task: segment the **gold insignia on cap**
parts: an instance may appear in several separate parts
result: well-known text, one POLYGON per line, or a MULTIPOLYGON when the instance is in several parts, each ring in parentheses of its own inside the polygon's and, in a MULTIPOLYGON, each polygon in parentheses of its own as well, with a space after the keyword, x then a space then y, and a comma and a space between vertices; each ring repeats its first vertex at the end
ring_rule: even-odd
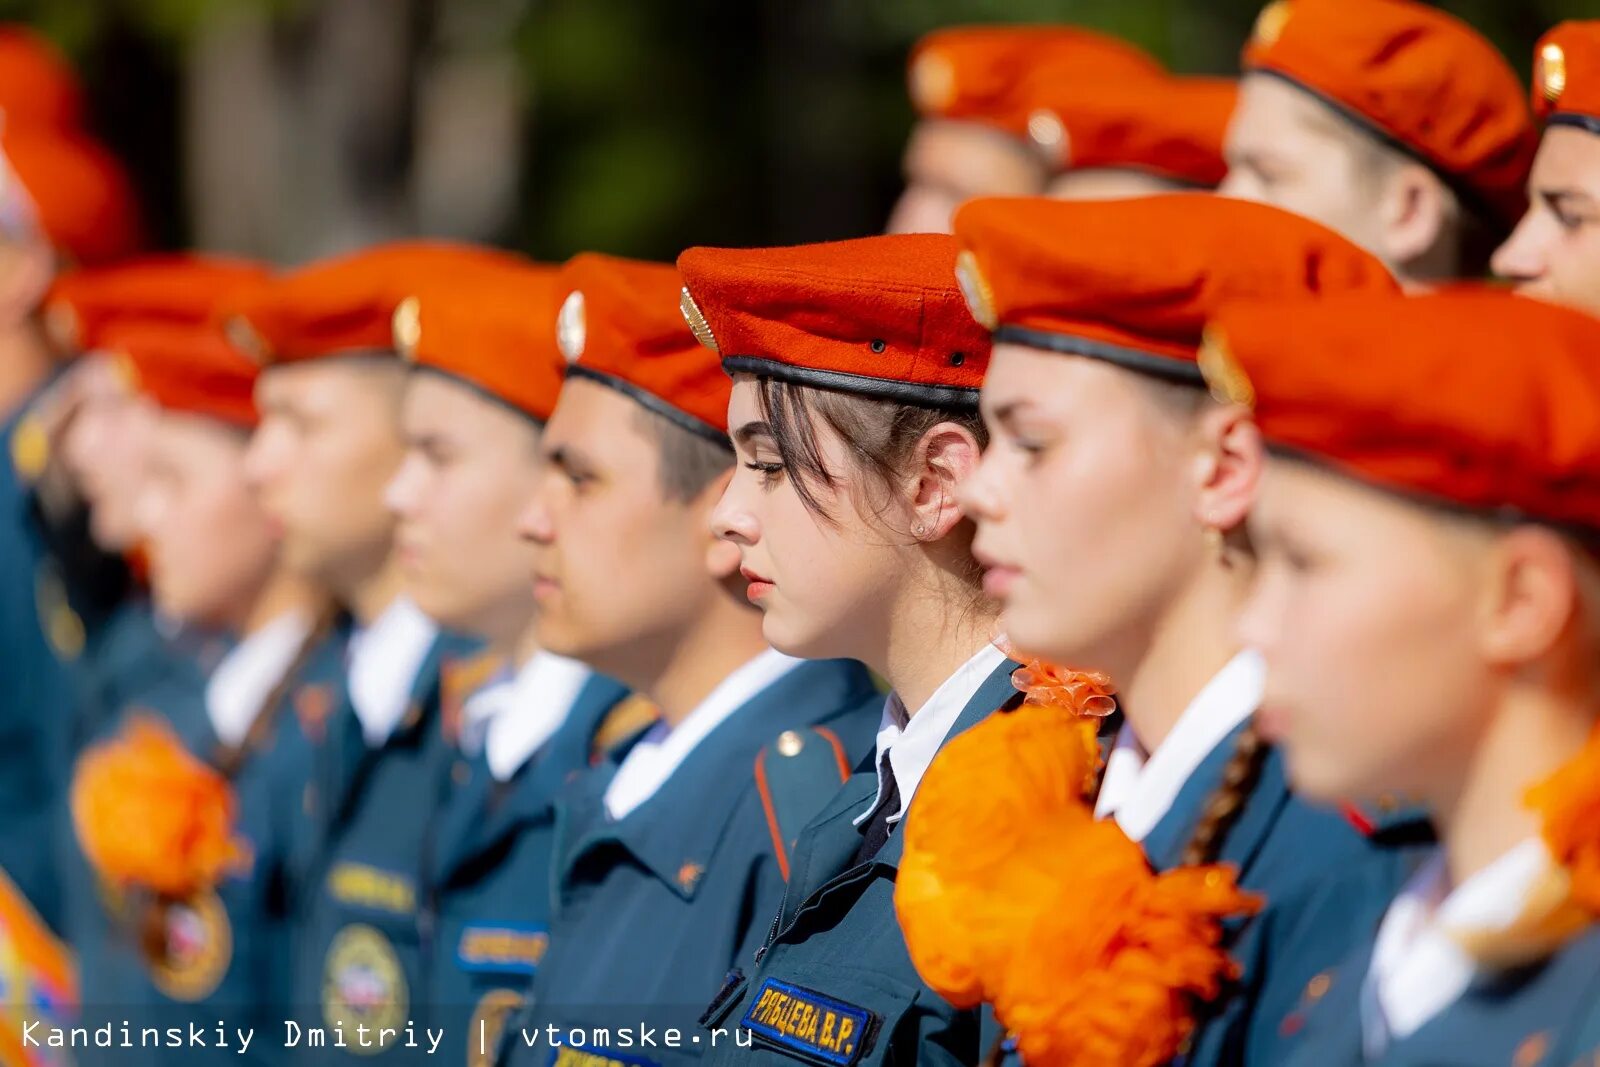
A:
POLYGON ((720 348, 712 330, 687 287, 681 289, 680 309, 687 324, 698 342, 705 347, 720 354, 720 348))
POLYGON ((1252 383, 1232 352, 1221 332, 1208 328, 1204 333, 1198 356, 1198 365, 1213 398, 1220 403, 1235 404, 1251 409, 1256 401, 1252 383))
POLYGON ((1542 47, 1537 58, 1537 69, 1535 73, 1535 81, 1547 102, 1554 104, 1559 101, 1567 86, 1567 73, 1564 52, 1559 44, 1551 42, 1542 47))
POLYGON ((1259 14, 1253 29, 1252 38, 1255 43, 1265 46, 1271 46, 1277 42, 1291 14, 1291 0, 1274 0, 1263 8, 1259 14))
POLYGON ((557 325, 557 344, 568 363, 575 363, 582 357, 586 343, 586 319, 585 298, 582 290, 574 290, 565 299, 558 314, 557 325))
POLYGON ((1066 140, 1066 130, 1060 117, 1052 110, 1041 108, 1031 113, 1027 122, 1028 135, 1033 144, 1053 162, 1062 160, 1065 156, 1066 140))
POLYGON ((997 329, 998 321, 992 289, 983 274, 972 250, 962 250, 957 257, 955 272, 960 290, 975 321, 990 331, 997 329))
POLYGON ((127 351, 106 352, 116 384, 128 395, 136 394, 142 390, 142 377, 136 364, 127 351))
POLYGON ((46 306, 43 316, 45 331, 52 345, 61 352, 75 352, 81 345, 81 320, 75 308, 66 300, 54 300, 46 306))
POLYGON ((264 339, 247 318, 241 315, 235 315, 226 320, 224 328, 227 339, 235 348, 259 365, 264 365, 270 361, 270 351, 264 339))
POLYGON ((36 481, 44 472, 49 460, 51 449, 49 436, 39 415, 28 413, 16 425, 11 436, 11 457, 13 466, 19 478, 28 483, 36 481))
POLYGON ((393 344, 400 357, 408 362, 414 362, 422 334, 420 299, 414 295, 406 298, 396 307, 391 323, 393 344))
POLYGON ((946 56, 933 48, 922 52, 912 63, 909 73, 909 91, 913 105, 919 112, 935 114, 943 113, 956 101, 956 79, 954 66, 946 56))

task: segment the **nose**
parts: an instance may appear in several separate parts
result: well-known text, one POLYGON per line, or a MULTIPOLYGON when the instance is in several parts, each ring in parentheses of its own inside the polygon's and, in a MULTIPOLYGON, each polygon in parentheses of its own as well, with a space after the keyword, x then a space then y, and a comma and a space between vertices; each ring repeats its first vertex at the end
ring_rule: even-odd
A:
POLYGON ((422 478, 421 461, 409 453, 384 489, 384 502, 389 511, 397 517, 406 518, 413 514, 421 495, 420 486, 422 478))
POLYGON ((718 539, 742 546, 754 544, 759 539, 759 525, 747 509, 741 506, 736 495, 739 480, 736 476, 729 484, 710 515, 711 532, 718 539))
POLYGON ((1491 268, 1494 274, 1504 279, 1523 284, 1537 280, 1545 274, 1547 262, 1546 254, 1548 242, 1540 237, 1540 225, 1535 216, 1537 208, 1530 208, 1511 235, 1495 252, 1491 261, 1491 268))
POLYGON ((542 489, 537 489, 525 503, 517 517, 517 534, 521 539, 542 546, 547 546, 553 543, 555 536, 554 522, 542 489))
POLYGON ((957 502, 964 515, 978 522, 994 522, 1005 518, 1005 510, 995 482, 994 467, 997 462, 996 451, 992 446, 984 454, 979 463, 956 487, 957 502))

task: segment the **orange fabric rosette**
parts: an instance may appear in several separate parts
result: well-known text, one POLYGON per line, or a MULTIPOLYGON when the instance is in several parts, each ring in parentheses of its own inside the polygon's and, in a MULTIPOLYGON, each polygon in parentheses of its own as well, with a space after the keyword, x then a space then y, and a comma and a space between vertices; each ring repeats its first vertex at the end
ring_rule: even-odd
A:
POLYGON ((119 735, 88 750, 78 762, 71 788, 71 805, 78 838, 89 860, 104 881, 120 887, 139 886, 169 898, 184 898, 211 887, 246 859, 246 850, 235 834, 235 797, 227 779, 185 749, 169 726, 150 715, 133 718, 119 735))
POLYGON ((949 742, 922 779, 905 830, 905 846, 896 885, 896 910, 914 964, 927 983, 959 1008, 990 1003, 1032 1067, 1141 1067, 1171 1060, 1192 1027, 1192 1001, 1212 997, 1236 968, 1221 945, 1223 919, 1252 912, 1258 903, 1237 888, 1232 870, 1216 866, 1153 873, 1139 845, 1111 821, 1095 821, 1089 799, 1098 765, 1097 727, 1114 705, 1106 678, 1069 672, 1035 662, 1018 671, 1017 684, 1029 695, 1019 708, 997 713, 949 742))
POLYGON ((1600 729, 1596 730, 1583 749, 1551 776, 1528 791, 1527 804, 1542 815, 1542 836, 1553 857, 1566 871, 1570 880, 1569 894, 1571 901, 1593 916, 1600 915, 1600 729))

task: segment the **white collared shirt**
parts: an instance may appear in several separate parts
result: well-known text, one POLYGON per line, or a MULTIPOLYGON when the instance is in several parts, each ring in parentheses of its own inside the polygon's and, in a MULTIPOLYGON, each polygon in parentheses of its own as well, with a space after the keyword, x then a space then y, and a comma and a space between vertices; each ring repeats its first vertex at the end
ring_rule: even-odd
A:
POLYGON ((204 697, 207 713, 216 736, 225 745, 235 747, 242 743, 274 690, 294 662, 313 626, 312 618, 300 611, 289 611, 277 617, 243 639, 223 657, 207 680, 204 697))
POLYGON ((1522 916, 1536 888, 1555 865, 1543 841, 1535 838, 1522 842, 1451 890, 1445 856, 1439 855, 1414 875, 1389 907, 1380 926, 1366 980, 1363 1016, 1364 1043, 1371 1058, 1379 1057, 1391 1039, 1408 1037, 1462 996, 1477 974, 1477 964, 1462 945, 1461 934, 1504 931, 1522 916))
POLYGON ((618 821, 655 795, 701 741, 751 699, 804 662, 769 648, 728 675, 675 728, 659 721, 629 750, 603 796, 608 815, 618 821))
POLYGON ((407 597, 398 597, 371 625, 359 629, 350 637, 347 658, 347 682, 350 698, 368 746, 376 748, 384 744, 407 711, 417 676, 439 632, 437 625, 407 597))
POLYGON ((1258 708, 1264 690, 1265 662, 1258 652, 1248 649, 1235 655, 1195 696, 1155 752, 1147 756, 1128 725, 1122 727, 1107 764, 1096 806, 1096 818, 1114 817, 1131 839, 1142 842, 1167 814, 1185 784, 1208 755, 1258 708))
POLYGON ((891 826, 902 819, 922 778, 962 712, 981 686, 1007 659, 1006 653, 992 643, 983 647, 942 683, 915 714, 908 714, 899 697, 891 693, 886 702, 876 742, 875 761, 879 776, 878 791, 872 803, 853 820, 857 827, 866 821, 882 800, 887 786, 882 770, 886 753, 899 791, 900 805, 886 820, 891 826))
POLYGON ((507 781, 565 724, 574 704, 593 672, 580 662, 543 651, 534 654, 515 675, 505 675, 467 698, 463 711, 463 747, 471 756, 482 750, 492 776, 498 781, 507 781))

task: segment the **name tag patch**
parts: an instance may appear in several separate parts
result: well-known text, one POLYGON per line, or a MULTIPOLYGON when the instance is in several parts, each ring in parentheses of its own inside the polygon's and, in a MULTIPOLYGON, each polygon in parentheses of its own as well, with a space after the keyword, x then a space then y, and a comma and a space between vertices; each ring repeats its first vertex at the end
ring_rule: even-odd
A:
POLYGON ((647 1058, 618 1053, 602 1048, 592 1049, 559 1045, 552 1046, 546 1067, 660 1067, 656 1062, 647 1058))
POLYGON ((766 978, 757 990, 752 1005, 741 1021, 741 1026, 777 1045, 803 1053, 837 1067, 849 1067, 869 1048, 880 1018, 874 1013, 814 991, 772 978, 766 978))
POLYGON ((531 924, 505 923, 492 925, 473 925, 465 928, 458 943, 457 962, 462 969, 471 972, 489 972, 533 975, 548 947, 548 935, 545 927, 531 924))
POLYGON ((328 878, 328 889, 333 898, 341 902, 374 910, 400 914, 410 914, 416 909, 415 885, 408 879, 382 869, 358 863, 343 862, 333 866, 328 878))

